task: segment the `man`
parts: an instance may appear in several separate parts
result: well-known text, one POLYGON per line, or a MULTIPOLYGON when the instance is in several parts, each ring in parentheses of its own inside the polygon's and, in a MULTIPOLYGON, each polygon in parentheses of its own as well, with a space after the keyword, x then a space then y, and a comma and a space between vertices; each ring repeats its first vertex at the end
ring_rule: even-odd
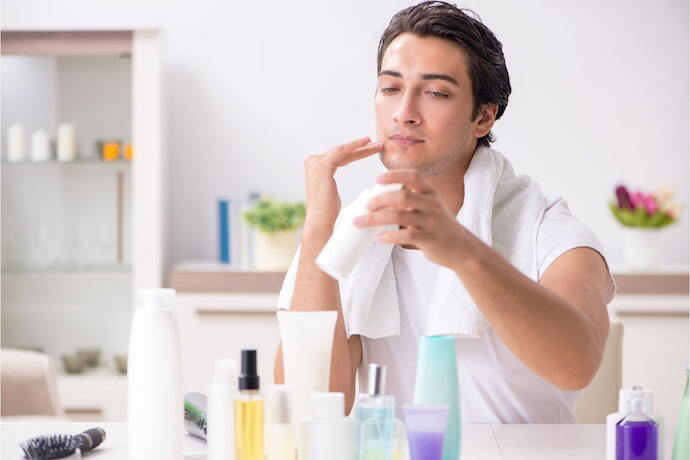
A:
MULTIPOLYGON (((435 282, 441 270, 452 271, 490 326, 475 337, 458 338, 457 345, 462 417, 464 423, 573 423, 577 393, 591 381, 601 361, 609 327, 606 306, 616 291, 596 236, 573 216, 562 199, 546 201, 539 218, 534 249, 535 273, 525 273, 460 223, 457 214, 472 200, 480 200, 479 191, 465 188, 466 175, 476 155, 501 155, 490 149, 492 125, 504 113, 511 89, 501 44, 486 26, 454 6, 443 2, 425 2, 396 13, 380 40, 378 56, 378 84, 375 101, 378 142, 362 138, 305 160, 307 211, 300 249, 281 292, 281 301, 294 310, 335 310, 339 312, 332 357, 331 390, 345 393, 348 409, 352 405, 358 368, 361 389, 369 362, 388 366, 388 392, 396 396, 399 405, 412 401, 417 340, 425 334, 435 282), (368 202, 368 213, 354 220, 361 227, 392 225, 394 230, 379 233, 376 244, 393 245, 390 261, 394 275, 400 319, 398 334, 354 334, 341 305, 343 286, 316 266, 315 260, 331 234, 342 207, 333 176, 337 168, 377 153, 388 171, 378 178, 379 183, 402 183, 404 189, 377 196, 368 202), (287 281, 293 275, 294 286, 287 281)), ((275 369, 276 381, 283 382, 282 355, 279 349, 275 369)), ((492 228, 493 233, 511 237, 512 228, 492 228)), ((499 213, 496 201, 481 212, 499 213)), ((385 308, 374 302, 372 309, 385 308)))

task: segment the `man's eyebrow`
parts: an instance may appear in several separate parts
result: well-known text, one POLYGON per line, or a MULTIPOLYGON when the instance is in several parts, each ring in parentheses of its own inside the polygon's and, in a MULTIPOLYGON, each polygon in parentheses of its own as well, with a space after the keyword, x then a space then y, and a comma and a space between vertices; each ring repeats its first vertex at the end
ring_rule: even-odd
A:
MULTIPOLYGON (((457 80, 449 75, 445 74, 422 74, 421 77, 422 80, 442 80, 447 81, 456 85, 459 86, 457 80)), ((402 74, 399 72, 388 70, 383 70, 378 73, 379 76, 386 75, 398 78, 402 78, 402 74)))

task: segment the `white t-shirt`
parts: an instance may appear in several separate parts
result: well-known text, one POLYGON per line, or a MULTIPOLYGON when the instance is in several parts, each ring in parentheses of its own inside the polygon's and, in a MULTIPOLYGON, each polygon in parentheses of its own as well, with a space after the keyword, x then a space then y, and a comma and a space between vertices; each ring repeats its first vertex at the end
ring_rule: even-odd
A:
MULTIPOLYGON (((564 391, 537 375, 514 356, 491 326, 477 339, 457 339, 457 351, 462 423, 576 423, 575 407, 579 391, 564 391)), ((438 266, 427 259, 422 251, 394 246, 392 260, 396 281, 401 323, 400 335, 378 339, 362 338, 362 361, 358 372, 359 388, 366 388, 367 370, 370 363, 384 364, 387 368, 386 393, 396 396, 396 409, 400 418, 402 405, 413 401, 418 339, 423 333, 438 266)), ((559 198, 549 201, 538 232, 537 245, 539 278, 558 256, 575 247, 591 247, 603 255, 602 245, 592 231, 572 215, 565 201, 559 198)), ((607 303, 613 298, 615 286, 611 277, 607 303)))

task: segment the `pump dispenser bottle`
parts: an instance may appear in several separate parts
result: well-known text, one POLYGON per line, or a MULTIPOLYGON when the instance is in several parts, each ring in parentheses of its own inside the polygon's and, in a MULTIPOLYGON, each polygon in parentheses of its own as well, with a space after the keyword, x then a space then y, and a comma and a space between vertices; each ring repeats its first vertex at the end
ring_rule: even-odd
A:
POLYGON ((235 400, 235 460, 264 460, 263 430, 263 400, 259 392, 260 388, 260 383, 257 371, 257 350, 241 350, 241 372, 238 382, 239 391, 235 400))

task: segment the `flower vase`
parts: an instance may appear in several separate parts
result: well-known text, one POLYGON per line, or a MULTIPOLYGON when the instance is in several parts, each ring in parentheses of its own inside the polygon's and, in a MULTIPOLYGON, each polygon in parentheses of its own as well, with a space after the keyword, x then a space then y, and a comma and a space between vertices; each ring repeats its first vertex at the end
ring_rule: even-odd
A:
POLYGON ((634 227, 624 227, 624 252, 626 264, 629 269, 638 271, 655 269, 659 267, 661 258, 661 254, 663 247, 663 231, 658 228, 634 227))
POLYGON ((256 248, 256 269, 264 271, 286 271, 289 267, 297 247, 297 231, 293 230, 272 232, 270 233, 258 230, 255 234, 256 248))

